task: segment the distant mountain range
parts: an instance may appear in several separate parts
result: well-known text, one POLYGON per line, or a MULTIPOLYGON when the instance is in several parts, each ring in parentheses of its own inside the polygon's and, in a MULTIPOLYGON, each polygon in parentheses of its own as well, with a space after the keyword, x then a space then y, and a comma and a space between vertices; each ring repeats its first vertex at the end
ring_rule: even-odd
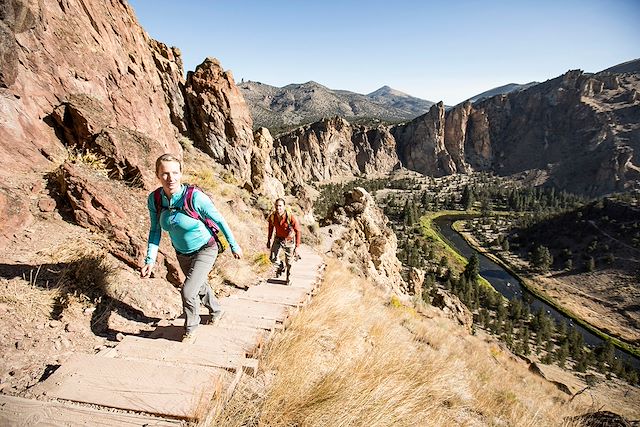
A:
MULTIPOLYGON (((282 87, 277 87, 253 81, 244 81, 237 85, 249 107, 253 118, 254 128, 267 127, 274 134, 281 134, 303 125, 319 121, 324 118, 339 116, 355 124, 396 124, 410 121, 426 113, 435 103, 431 101, 417 98, 387 86, 365 95, 343 90, 333 90, 313 81, 300 84, 292 84, 282 87)), ((523 91, 539 84, 539 82, 530 82, 525 84, 511 83, 488 90, 471 97, 466 100, 476 103, 498 95, 523 91)), ((623 73, 640 72, 640 59, 635 59, 609 68, 600 72, 623 73)), ((445 106, 446 111, 452 107, 445 106)))
POLYGON ((313 81, 300 84, 291 84, 281 88, 253 81, 241 82, 238 86, 250 109, 254 120, 254 127, 268 127, 274 134, 329 117, 340 116, 353 123, 396 123, 409 121, 427 112, 434 102, 417 98, 385 86, 367 95, 360 94, 344 90, 333 90, 313 81))

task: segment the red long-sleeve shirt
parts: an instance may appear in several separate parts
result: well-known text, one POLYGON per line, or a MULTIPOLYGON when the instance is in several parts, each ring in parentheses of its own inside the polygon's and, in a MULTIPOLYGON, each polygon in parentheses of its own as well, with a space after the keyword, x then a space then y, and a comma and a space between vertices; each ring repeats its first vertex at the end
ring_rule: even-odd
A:
POLYGON ((287 241, 292 241, 295 234, 295 243, 298 248, 300 244, 301 234, 299 223, 293 215, 285 213, 281 218, 275 211, 269 218, 268 225, 268 240, 270 241, 275 228, 275 236, 286 240, 287 241), (289 216, 289 221, 287 221, 287 216, 289 216))

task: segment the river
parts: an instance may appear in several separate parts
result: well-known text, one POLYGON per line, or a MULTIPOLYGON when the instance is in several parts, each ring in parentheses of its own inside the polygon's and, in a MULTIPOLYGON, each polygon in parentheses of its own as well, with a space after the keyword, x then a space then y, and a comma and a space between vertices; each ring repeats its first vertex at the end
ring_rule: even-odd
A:
MULTIPOLYGON (((491 283, 494 288, 508 299, 519 298, 529 305, 532 313, 541 309, 554 318, 558 322, 564 321, 570 326, 575 327, 582 335, 586 344, 592 348, 602 343, 603 339, 595 335, 553 307, 530 292, 513 276, 499 265, 470 246, 464 238, 451 227, 454 220, 444 217, 438 217, 433 222, 439 232, 448 242, 454 248, 468 260, 475 252, 479 259, 479 272, 481 276, 491 283)), ((640 369, 640 359, 621 350, 616 347, 616 356, 627 361, 636 369, 640 369)))

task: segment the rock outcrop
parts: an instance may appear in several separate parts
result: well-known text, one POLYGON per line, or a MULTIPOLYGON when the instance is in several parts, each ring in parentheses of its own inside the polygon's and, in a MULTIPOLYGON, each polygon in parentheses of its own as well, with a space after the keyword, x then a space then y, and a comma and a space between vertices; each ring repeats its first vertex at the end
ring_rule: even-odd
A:
POLYGON ((432 298, 431 303, 434 306, 442 309, 445 314, 452 319, 457 321, 461 325, 470 332, 473 324, 473 316, 470 310, 461 302, 457 296, 443 289, 434 287, 431 293, 432 298))
POLYGON ((279 180, 289 188, 296 184, 307 183, 313 181, 323 181, 343 177, 353 177, 363 173, 388 173, 399 165, 395 145, 395 140, 386 128, 380 127, 371 129, 361 126, 353 126, 344 119, 337 117, 332 119, 327 119, 297 129, 276 139, 271 157, 275 176, 279 180))
POLYGON ((260 128, 254 132, 254 145, 251 157, 251 190, 257 193, 263 194, 272 199, 280 197, 284 197, 285 193, 283 185, 278 179, 274 178, 274 171, 271 162, 270 154, 273 149, 273 138, 267 128, 260 128))
POLYGON ((345 194, 345 205, 337 208, 332 214, 334 223, 339 223, 347 228, 342 235, 334 244, 332 251, 340 258, 345 258, 364 275, 370 278, 383 288, 400 296, 406 295, 406 284, 400 275, 401 263, 396 257, 397 249, 397 238, 388 225, 388 220, 382 211, 376 206, 375 202, 369 193, 360 186, 345 194))
POLYGON ((186 122, 184 117, 185 111, 183 66, 180 49, 174 47, 169 47, 158 41, 150 39, 149 42, 153 59, 158 70, 161 83, 164 93, 166 103, 169 108, 171 122, 181 134, 187 134, 186 122))
MULTIPOLYGON (((78 225, 106 236, 105 247, 111 254, 134 269, 142 265, 146 252, 146 234, 139 230, 147 230, 147 215, 138 215, 146 210, 146 191, 129 191, 124 183, 114 183, 106 176, 85 166, 65 162, 55 174, 59 182, 61 205, 68 205, 68 210, 78 225)), ((158 273, 164 276, 173 283, 180 283, 180 273, 175 254, 167 242, 163 242, 158 259, 158 273)))
MULTIPOLYGON (((399 157, 403 165, 409 169, 431 176, 441 176, 458 172, 455 163, 445 145, 445 111, 444 106, 441 102, 431 107, 429 112, 405 125, 398 126, 392 129, 392 133, 396 140, 399 157)), ((464 156, 460 152, 457 157, 464 156)))
POLYGON ((253 122, 248 108, 234 81, 230 71, 224 71, 220 65, 219 61, 214 58, 208 58, 193 71, 189 72, 185 86, 185 98, 187 110, 187 126, 196 146, 202 149, 218 162, 225 165, 238 179, 242 183, 250 180, 250 163, 253 141, 253 122))
POLYGON ((425 271, 414 267, 409 270, 409 274, 408 283, 409 291, 415 295, 418 300, 422 300, 423 294, 423 287, 425 276, 425 271))

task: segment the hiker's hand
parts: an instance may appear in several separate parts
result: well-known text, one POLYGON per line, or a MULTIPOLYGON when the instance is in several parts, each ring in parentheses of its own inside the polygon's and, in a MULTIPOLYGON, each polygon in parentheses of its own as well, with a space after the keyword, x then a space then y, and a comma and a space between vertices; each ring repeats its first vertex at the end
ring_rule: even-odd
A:
POLYGON ((239 259, 241 258, 243 254, 241 249, 239 247, 236 251, 232 251, 233 253, 234 258, 239 259))
POLYGON ((266 244, 267 249, 270 249, 271 245, 271 241, 269 239, 266 244))
POLYGON ((296 248, 298 247, 294 248, 293 255, 294 259, 297 259, 298 257, 298 248, 296 248))
POLYGON ((142 278, 146 278, 150 277, 154 264, 145 264, 142 268, 140 273, 142 278))

